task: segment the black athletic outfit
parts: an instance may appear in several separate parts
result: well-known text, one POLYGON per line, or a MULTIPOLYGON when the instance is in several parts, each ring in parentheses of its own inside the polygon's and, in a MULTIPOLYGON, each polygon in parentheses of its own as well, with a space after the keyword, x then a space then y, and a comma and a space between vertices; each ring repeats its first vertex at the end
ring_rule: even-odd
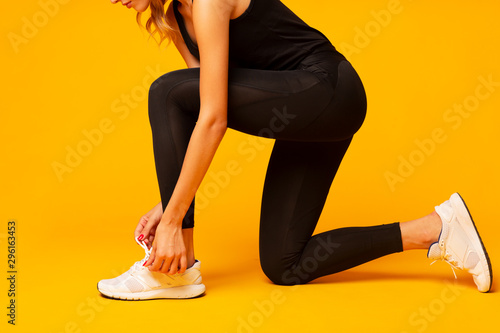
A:
MULTIPOLYGON (((354 134, 362 124, 366 114, 366 98, 362 83, 352 66, 332 45, 322 33, 310 27, 278 0, 251 0, 249 7, 242 15, 230 22, 228 105, 227 123, 228 127, 248 134, 276 138, 267 171, 263 192, 260 227, 260 258, 263 271, 276 284, 295 284, 308 282, 318 277, 338 272, 388 254, 403 251, 399 223, 376 226, 341 228, 312 236, 337 170, 354 134)), ((149 114, 153 137, 154 154, 163 210, 168 203, 177 181, 191 135, 198 117, 200 105, 199 88, 199 68, 192 68, 170 72, 160 77, 152 84, 149 95, 149 114)), ((199 59, 198 48, 189 37, 181 15, 177 9, 178 1, 174 0, 174 13, 184 40, 191 53, 199 59)), ((194 224, 194 199, 183 221, 182 228, 191 228, 194 224)))

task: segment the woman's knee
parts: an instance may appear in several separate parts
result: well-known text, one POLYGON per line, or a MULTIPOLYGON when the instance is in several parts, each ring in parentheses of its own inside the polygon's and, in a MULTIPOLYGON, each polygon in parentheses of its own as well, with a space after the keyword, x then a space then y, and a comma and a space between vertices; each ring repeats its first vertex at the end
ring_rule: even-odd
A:
POLYGON ((149 98, 150 100, 158 98, 163 98, 174 87, 180 82, 184 80, 185 75, 182 70, 178 70, 166 73, 157 78, 151 85, 149 91, 149 98))
MULTIPOLYGON (((164 74, 156 79, 151 85, 149 91, 149 95, 150 99, 160 98, 164 98, 166 95, 170 94, 173 89, 182 86, 186 86, 186 83, 193 82, 195 83, 195 86, 199 86, 199 68, 191 68, 189 69, 184 69, 172 71, 164 74)), ((187 86, 194 86, 192 84, 187 86)))
POLYGON ((280 285, 292 285, 301 284, 305 282, 296 274, 296 270, 293 264, 287 264, 282 260, 276 258, 268 257, 261 255, 260 261, 262 270, 269 280, 275 284, 280 285))
POLYGON ((165 74, 156 79, 151 85, 149 91, 149 114, 150 120, 155 119, 156 116, 173 109, 173 106, 177 105, 189 111, 196 102, 197 96, 199 96, 199 70, 193 68, 173 71, 165 74))

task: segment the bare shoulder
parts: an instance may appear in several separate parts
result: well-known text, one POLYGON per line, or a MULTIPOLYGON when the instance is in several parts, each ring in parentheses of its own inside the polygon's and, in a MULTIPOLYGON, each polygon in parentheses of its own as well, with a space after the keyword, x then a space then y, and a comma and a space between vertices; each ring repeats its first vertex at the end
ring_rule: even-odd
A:
MULTIPOLYGON (((198 3, 202 7, 207 6, 211 6, 216 7, 217 11, 220 13, 230 14, 229 15, 232 19, 235 15, 238 16, 238 11, 239 13, 244 6, 245 10, 250 2, 250 0, 197 0, 192 3, 198 3)), ((193 1, 191 0, 185 0, 188 1, 193 1)))
MULTIPOLYGON (((229 15, 232 20, 240 15, 249 7, 251 0, 182 0, 178 0, 178 10, 185 19, 192 20, 192 12, 194 7, 198 7, 201 11, 205 11, 209 9, 214 9, 221 14, 229 15)), ((167 15, 170 15, 174 20, 175 18, 173 12, 173 0, 169 5, 167 12, 167 15)))

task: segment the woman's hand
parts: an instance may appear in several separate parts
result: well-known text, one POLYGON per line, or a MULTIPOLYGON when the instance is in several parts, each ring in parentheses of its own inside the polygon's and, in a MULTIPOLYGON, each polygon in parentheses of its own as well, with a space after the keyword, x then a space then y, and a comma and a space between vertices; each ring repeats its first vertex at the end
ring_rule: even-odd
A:
POLYGON ((148 247, 152 244, 155 236, 155 231, 157 227, 161 220, 163 212, 162 209, 162 204, 161 202, 154 206, 151 210, 141 217, 139 222, 135 230, 134 234, 135 238, 141 237, 139 239, 144 241, 148 247), (143 235, 142 237, 139 236, 143 235))
POLYGON ((187 267, 187 261, 186 250, 183 238, 181 223, 169 222, 162 220, 156 228, 156 236, 154 240, 151 253, 149 258, 144 265, 147 267, 151 265, 148 270, 161 272, 167 274, 183 273, 187 267))

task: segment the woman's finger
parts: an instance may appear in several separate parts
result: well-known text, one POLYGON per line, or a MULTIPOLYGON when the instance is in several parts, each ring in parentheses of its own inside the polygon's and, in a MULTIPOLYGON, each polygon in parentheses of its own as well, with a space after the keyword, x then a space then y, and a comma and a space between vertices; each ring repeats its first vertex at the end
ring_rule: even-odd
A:
POLYGON ((145 226, 141 233, 143 236, 142 240, 143 239, 147 239, 149 238, 151 229, 154 227, 154 221, 148 220, 148 222, 145 226))
POLYGON ((150 266, 148 267, 150 271, 159 271, 161 267, 163 262, 163 258, 158 257, 160 256, 155 256, 155 257, 150 266))
POLYGON ((179 260, 180 265, 178 273, 184 273, 186 271, 187 267, 187 257, 184 253, 180 258, 180 262, 179 260))
POLYGON ((147 224, 148 220, 149 219, 145 216, 142 216, 134 232, 134 237, 136 238, 140 236, 143 230, 145 225, 147 224))
POLYGON ((150 255, 148 259, 143 265, 143 266, 147 267, 151 265, 154 261, 156 256, 156 248, 153 243, 153 248, 151 250, 150 255))
POLYGON ((178 272, 179 258, 175 256, 171 263, 170 267, 167 273, 172 275, 177 273, 178 272))
POLYGON ((173 258, 168 256, 164 256, 163 259, 163 263, 160 269, 158 270, 161 272, 167 274, 170 268, 172 261, 173 258))
POLYGON ((149 244, 153 244, 154 240, 154 234, 150 234, 149 237, 149 244))

